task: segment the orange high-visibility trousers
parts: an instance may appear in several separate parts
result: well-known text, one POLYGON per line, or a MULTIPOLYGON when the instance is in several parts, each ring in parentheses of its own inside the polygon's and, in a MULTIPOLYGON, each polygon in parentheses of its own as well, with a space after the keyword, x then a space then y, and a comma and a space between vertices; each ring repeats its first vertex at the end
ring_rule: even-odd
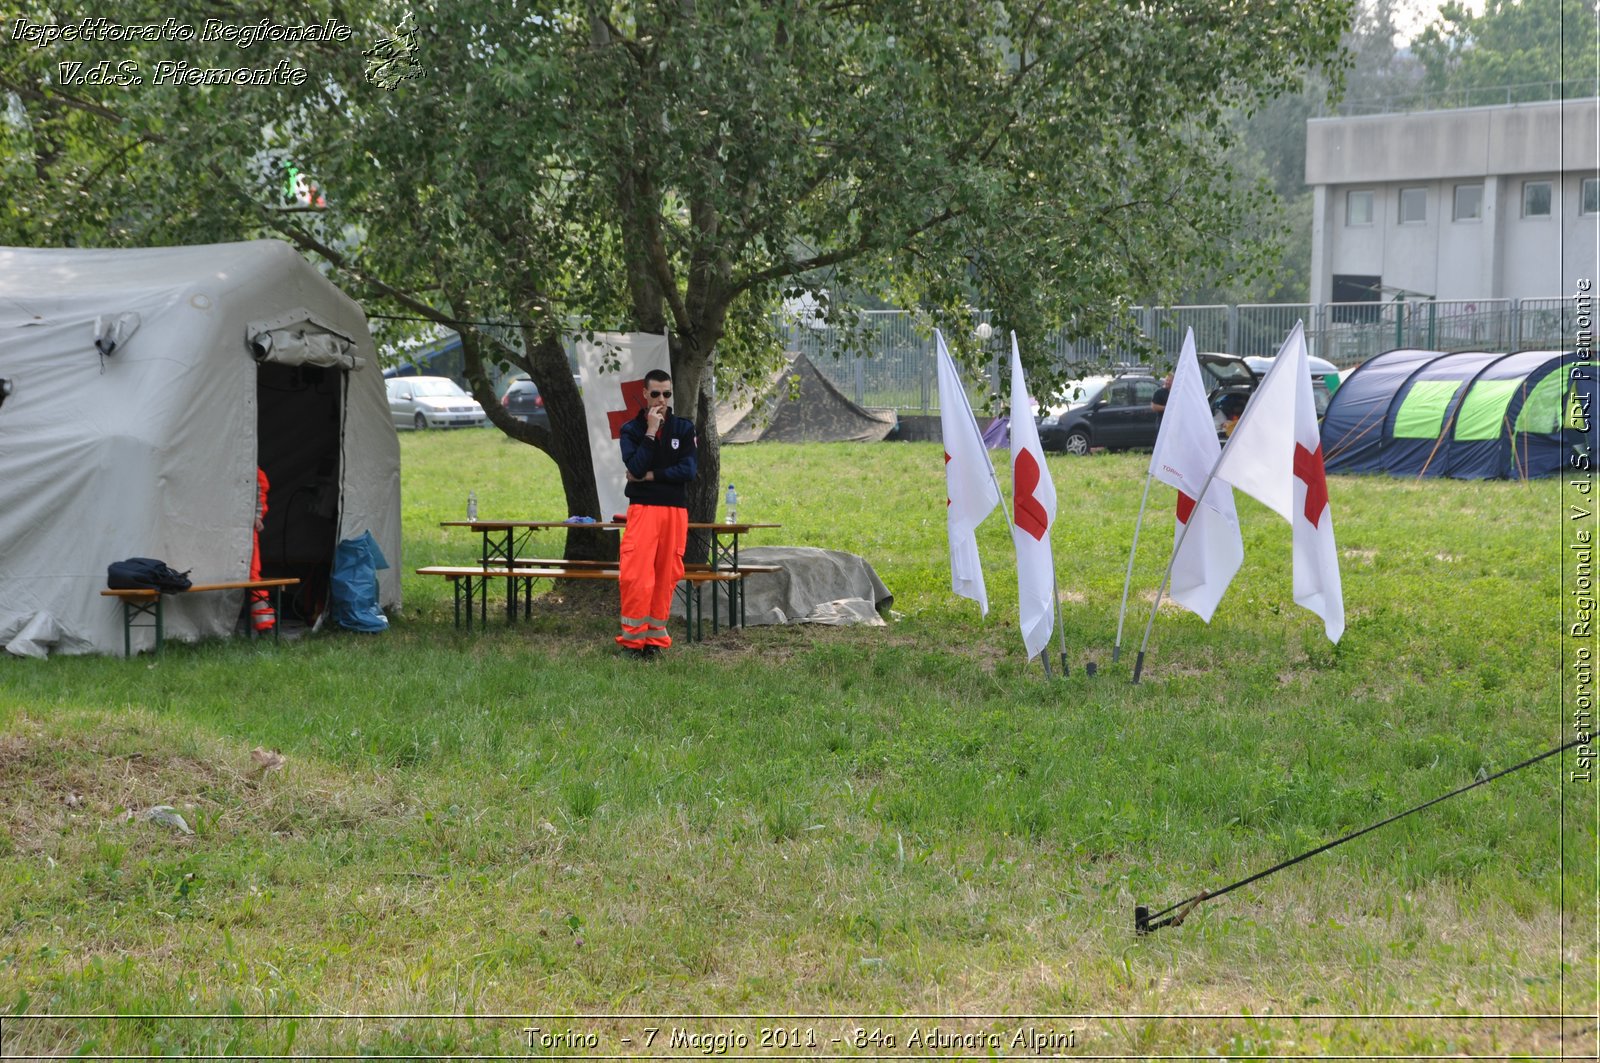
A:
MULTIPOLYGON (((271 631, 277 622, 268 591, 257 589, 249 592, 251 621, 255 631, 271 631)), ((257 475, 258 510, 257 519, 263 521, 267 511, 269 484, 266 474, 258 466, 257 475)), ((252 536, 252 555, 249 576, 252 581, 261 579, 260 548, 260 530, 254 530, 252 536)))
POLYGON ((668 618, 673 595, 684 571, 683 555, 687 536, 688 514, 684 507, 635 504, 629 505, 625 530, 620 548, 620 633, 615 641, 626 648, 669 647, 668 618))

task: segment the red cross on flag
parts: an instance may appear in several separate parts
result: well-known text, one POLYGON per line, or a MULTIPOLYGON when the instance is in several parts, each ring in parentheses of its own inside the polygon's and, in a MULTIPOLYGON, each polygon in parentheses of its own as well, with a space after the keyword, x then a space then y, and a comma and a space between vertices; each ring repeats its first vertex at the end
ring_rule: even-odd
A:
POLYGON ((1179 551, 1171 569, 1171 598, 1208 622, 1243 560, 1243 548, 1230 486, 1208 477, 1221 452, 1197 356, 1192 328, 1183 342, 1150 464, 1152 477, 1178 489, 1174 549, 1179 551), (1204 504, 1196 504, 1203 490, 1204 504))
POLYGON ((1317 423, 1303 324, 1297 322, 1251 400, 1217 464, 1215 477, 1253 496, 1290 522, 1293 534, 1294 601, 1322 617, 1327 635, 1336 644, 1345 629, 1342 589, 1331 509, 1329 505, 1319 427, 1317 423))
POLYGON ((1031 403, 1026 386, 1014 331, 1012 341, 1010 427, 1013 473, 1012 537, 1016 551, 1019 592, 1019 623, 1029 660, 1045 650, 1053 629, 1055 586, 1050 530, 1056 514, 1056 493, 1044 459, 1031 403))
POLYGON ((988 611, 986 589, 975 537, 976 529, 1000 502, 1000 495, 991 463, 959 375, 940 332, 935 329, 940 414, 947 485, 947 528, 950 546, 952 591, 979 603, 982 616, 988 611))
MULTIPOLYGON (((592 339, 580 338, 576 344, 580 380, 600 509, 594 516, 602 522, 627 511, 626 471, 622 463, 619 436, 622 425, 643 407, 643 378, 652 368, 670 372, 670 356, 667 336, 641 333, 594 333, 592 339)), ((674 395, 673 410, 692 409, 692 403, 674 395)))

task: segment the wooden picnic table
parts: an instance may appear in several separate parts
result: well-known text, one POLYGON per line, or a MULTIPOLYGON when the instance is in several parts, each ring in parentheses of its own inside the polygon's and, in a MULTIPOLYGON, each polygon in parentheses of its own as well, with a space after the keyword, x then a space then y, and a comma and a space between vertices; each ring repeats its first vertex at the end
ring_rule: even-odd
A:
MULTIPOLYGON (((441 522, 441 527, 469 529, 481 535, 480 562, 484 569, 506 569, 530 563, 540 565, 553 561, 559 564, 572 564, 549 558, 537 558, 522 553, 534 533, 541 531, 583 529, 606 532, 625 530, 627 524, 621 521, 507 520, 472 519, 441 522)), ((740 571, 739 546, 740 537, 754 530, 777 529, 781 524, 748 522, 689 522, 687 531, 709 536, 708 569, 740 571)), ((744 606, 742 580, 727 581, 728 603, 727 623, 731 627, 742 623, 744 606)), ((516 615, 519 579, 507 577, 508 618, 514 620, 516 615)), ((713 613, 715 619, 717 588, 722 584, 713 581, 713 613)))

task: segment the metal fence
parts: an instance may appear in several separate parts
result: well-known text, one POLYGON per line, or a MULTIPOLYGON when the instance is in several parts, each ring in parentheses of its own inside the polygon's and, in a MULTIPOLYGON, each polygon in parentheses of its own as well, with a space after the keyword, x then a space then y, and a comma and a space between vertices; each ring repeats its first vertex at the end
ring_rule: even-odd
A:
POLYGON ((1324 104, 1318 115, 1356 116, 1470 108, 1592 98, 1600 94, 1600 83, 1593 77, 1556 81, 1534 82, 1505 85, 1442 89, 1417 89, 1358 98, 1343 99, 1331 107, 1324 104))
MULTIPOLYGON (((1051 360, 1067 374, 1080 365, 1086 374, 1107 365, 1143 362, 1149 345, 1161 352, 1157 363, 1176 359, 1186 328, 1194 328, 1198 350, 1271 357, 1297 321, 1305 322, 1309 352, 1347 369, 1381 352, 1397 348, 1503 351, 1536 348, 1571 348, 1576 340, 1576 310, 1572 298, 1532 298, 1303 304, 1245 304, 1132 308, 1132 325, 1109 336, 1071 342, 1061 332, 1045 338, 1051 360)), ((932 333, 907 311, 861 311, 858 326, 849 333, 778 319, 773 324, 786 350, 803 352, 842 391, 863 406, 890 407, 902 413, 934 413, 939 409, 932 333)), ((1003 388, 1002 365, 1007 349, 998 334, 988 342, 995 352, 984 380, 967 380, 974 406, 980 409, 1003 388)))

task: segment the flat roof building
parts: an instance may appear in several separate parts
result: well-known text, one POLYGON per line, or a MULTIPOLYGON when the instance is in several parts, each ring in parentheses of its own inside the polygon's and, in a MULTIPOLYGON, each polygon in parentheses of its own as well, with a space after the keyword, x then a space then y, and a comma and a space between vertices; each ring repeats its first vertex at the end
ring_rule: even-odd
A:
POLYGON ((1397 295, 1448 300, 1571 297, 1578 278, 1597 279, 1600 223, 1600 98, 1400 114, 1312 119, 1307 125, 1306 180, 1314 192, 1310 299, 1314 302, 1392 301, 1397 295))

